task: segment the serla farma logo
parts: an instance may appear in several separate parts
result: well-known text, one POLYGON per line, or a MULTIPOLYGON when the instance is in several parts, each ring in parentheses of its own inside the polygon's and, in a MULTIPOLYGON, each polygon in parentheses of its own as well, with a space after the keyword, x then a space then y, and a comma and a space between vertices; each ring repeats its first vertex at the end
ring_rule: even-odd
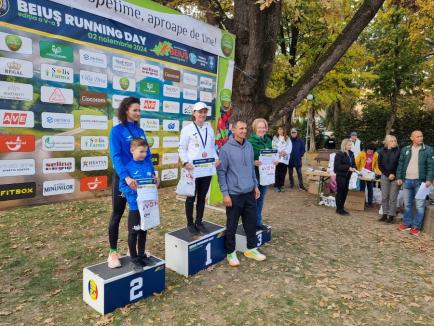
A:
POLYGON ((0 0, 0 17, 4 16, 8 13, 9 9, 9 1, 7 0, 0 0))
POLYGON ((96 282, 92 279, 90 279, 88 283, 88 291, 90 296, 92 300, 96 301, 98 298, 98 288, 96 282))

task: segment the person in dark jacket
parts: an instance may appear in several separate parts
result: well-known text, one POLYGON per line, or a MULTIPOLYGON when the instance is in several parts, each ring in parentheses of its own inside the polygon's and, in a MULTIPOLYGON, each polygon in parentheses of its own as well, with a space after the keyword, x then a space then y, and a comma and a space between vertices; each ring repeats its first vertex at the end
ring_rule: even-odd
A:
POLYGON ((354 155, 351 150, 352 142, 349 138, 342 140, 341 147, 341 151, 336 154, 334 162, 334 171, 336 175, 337 190, 336 197, 336 213, 340 215, 348 215, 349 213, 344 210, 344 206, 346 198, 348 193, 349 183, 351 176, 352 172, 356 171, 356 167, 354 155))
POLYGON ((305 152, 305 145, 302 139, 299 138, 297 129, 292 128, 290 137, 292 144, 292 151, 290 155, 290 158, 288 166, 289 179, 290 183, 290 188, 294 188, 293 168, 295 168, 297 173, 298 181, 299 185, 299 189, 307 191, 303 184, 302 170, 302 158, 305 152))
POLYGON ((386 135, 384 142, 384 148, 379 151, 379 161, 378 163, 381 174, 382 209, 383 213, 379 221, 383 221, 389 223, 393 223, 397 207, 397 199, 399 191, 399 188, 395 181, 400 153, 397 142, 396 137, 391 135, 386 135))

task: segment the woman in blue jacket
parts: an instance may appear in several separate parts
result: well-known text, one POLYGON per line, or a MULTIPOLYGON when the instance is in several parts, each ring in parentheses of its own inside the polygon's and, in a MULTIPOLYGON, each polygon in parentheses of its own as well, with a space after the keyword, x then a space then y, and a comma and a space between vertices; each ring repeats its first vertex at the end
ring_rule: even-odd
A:
MULTIPOLYGON (((109 141, 110 145, 110 154, 113 165, 114 171, 112 178, 112 212, 108 230, 109 236, 110 250, 108 260, 108 266, 111 268, 116 268, 121 266, 117 245, 118 239, 120 221, 126 206, 126 201, 119 189, 119 181, 124 180, 127 185, 133 190, 137 190, 137 186, 136 182, 129 174, 126 166, 132 159, 132 154, 130 150, 130 144, 133 138, 142 138, 146 140, 145 132, 139 127, 140 115, 140 99, 133 97, 128 97, 121 101, 118 111, 118 118, 120 123, 111 129, 109 141)), ((148 147, 147 155, 145 159, 152 164, 151 152, 148 147)))

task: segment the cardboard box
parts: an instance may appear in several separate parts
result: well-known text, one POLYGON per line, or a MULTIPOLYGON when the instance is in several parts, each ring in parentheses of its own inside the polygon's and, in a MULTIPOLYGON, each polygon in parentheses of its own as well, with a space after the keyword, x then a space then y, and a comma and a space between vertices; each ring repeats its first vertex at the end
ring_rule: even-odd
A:
POLYGON ((319 194, 318 193, 318 191, 319 181, 317 181, 309 180, 308 191, 308 193, 315 195, 319 194))
POLYGON ((345 207, 350 210, 364 211, 365 207, 365 194, 364 192, 356 191, 349 191, 345 203, 345 207))
POLYGON ((425 215, 423 224, 422 231, 423 232, 430 235, 434 238, 434 206, 432 205, 428 205, 425 211, 425 215))

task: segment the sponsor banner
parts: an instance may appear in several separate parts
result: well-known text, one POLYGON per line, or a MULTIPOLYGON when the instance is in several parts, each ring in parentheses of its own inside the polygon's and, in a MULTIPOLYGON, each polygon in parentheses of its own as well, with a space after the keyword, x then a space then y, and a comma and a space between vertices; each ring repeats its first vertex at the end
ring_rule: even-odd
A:
POLYGON ((113 77, 113 89, 118 90, 124 91, 135 92, 136 90, 136 83, 135 79, 126 77, 114 76, 113 77))
POLYGON ((43 136, 41 140, 42 148, 45 151, 73 151, 75 148, 75 143, 74 136, 43 136))
POLYGON ((87 115, 81 115, 80 118, 80 128, 83 129, 106 130, 108 127, 108 120, 107 116, 87 115))
POLYGON ((152 77, 157 79, 161 79, 161 72, 160 67, 155 65, 144 63, 143 62, 140 66, 140 70, 139 70, 142 76, 147 77, 152 77))
POLYGON ((152 148, 152 149, 156 149, 160 147, 160 143, 159 140, 160 140, 158 136, 149 136, 151 137, 147 137, 149 142, 150 141, 152 142, 152 146, 150 142, 150 144, 152 148))
POLYGON ((107 75, 105 74, 90 71, 80 70, 80 84, 86 86, 102 88, 107 88, 107 75))
POLYGON ((179 121, 177 120, 163 120, 163 130, 166 131, 176 132, 179 131, 179 121))
POLYGON ((167 97, 180 98, 180 88, 176 86, 168 85, 164 85, 163 88, 163 95, 167 97))
POLYGON ((56 60, 64 61, 72 63, 73 61, 73 48, 59 43, 47 41, 41 41, 39 42, 40 52, 40 57, 56 60))
POLYGON ((35 149, 35 136, 31 135, 0 135, 0 152, 33 152, 35 149))
POLYGON ((93 92, 92 92, 81 90, 79 96, 79 104, 82 106, 102 107, 106 107, 107 103, 107 97, 105 93, 93 92))
POLYGON ((163 78, 164 80, 168 80, 176 82, 180 82, 181 72, 178 70, 168 68, 164 68, 163 71, 163 78))
POLYGON ((144 111, 156 112, 160 111, 159 110, 160 103, 159 100, 146 98, 140 98, 140 109, 144 111))
POLYGON ((109 143, 108 138, 107 136, 81 136, 81 150, 107 150, 108 148, 109 143))
POLYGON ((43 182, 43 196, 48 196, 65 194, 72 193, 75 191, 75 180, 73 179, 65 179, 63 180, 57 180, 47 181, 43 182))
POLYGON ((197 101, 197 91, 196 89, 192 89, 184 88, 183 91, 183 98, 189 100, 197 101))
POLYGON ((145 80, 141 80, 139 84, 139 89, 141 93, 159 96, 160 94, 161 85, 159 82, 150 80, 148 79, 143 79, 145 80))
POLYGON ((35 175, 35 159, 19 159, 17 160, 0 160, 0 177, 22 176, 29 175, 35 175))
POLYGON ((45 174, 50 174, 67 173, 74 172, 75 170, 75 158, 71 157, 66 157, 68 158, 52 158, 44 159, 42 163, 43 167, 42 167, 44 175, 45 174))
POLYGON ((0 81, 0 99, 17 100, 23 101, 28 100, 33 100, 33 85, 13 82, 0 81))
POLYGON ((65 129, 69 129, 74 128, 74 118, 73 114, 60 113, 48 112, 43 112, 41 116, 42 118, 42 127, 44 128, 65 129))
POLYGON ((136 66, 134 61, 125 58, 114 56, 112 58, 112 66, 113 70, 117 71, 131 74, 135 74, 136 66))
POLYGON ((166 136, 164 137, 163 138, 163 148, 178 148, 179 146, 179 137, 175 136, 166 136))
POLYGON ((60 66, 48 64, 41 64, 40 73, 41 79, 50 81, 66 83, 73 83, 74 76, 73 69, 69 67, 60 66))
POLYGON ((36 196, 36 182, 27 182, 25 183, 4 184, 0 184, 0 201, 13 200, 19 199, 32 198, 36 196))
POLYGON ((32 40, 29 38, 17 35, 0 32, 0 50, 23 54, 32 54, 32 40))
POLYGON ((159 161, 160 155, 157 153, 153 153, 152 156, 152 162, 154 166, 155 166, 159 165, 160 161, 159 163, 160 159, 159 161))
POLYGON ((112 97, 112 105, 113 109, 118 109, 123 99, 129 97, 127 96, 114 94, 112 97))
POLYGON ((200 94, 200 101, 203 102, 211 103, 213 99, 213 94, 211 92, 207 92, 201 91, 200 94))
POLYGON ((183 78, 183 83, 192 86, 197 86, 198 84, 198 77, 197 75, 185 72, 184 71, 183 78))
POLYGON ((73 90, 71 89, 52 87, 46 86, 42 86, 41 89, 41 102, 51 103, 64 104, 73 104, 73 90))
POLYGON ((80 60, 80 64, 92 66, 92 67, 107 68, 107 56, 104 54, 96 52, 88 51, 89 50, 80 49, 79 52, 80 60))
POLYGON ((200 77, 200 87, 203 88, 208 89, 212 89, 213 87, 213 79, 206 77, 202 77, 204 76, 200 77))
POLYGON ((34 113, 30 111, 5 110, 0 110, 0 127, 11 127, 15 128, 19 127, 24 128, 34 128, 34 113))
POLYGON ((18 77, 33 78, 33 63, 30 61, 22 60, 13 58, 9 58, 1 57, 0 60, 0 74, 3 75, 14 76, 18 77))
POLYGON ((93 156, 89 157, 82 157, 81 160, 81 170, 84 171, 89 171, 104 170, 108 169, 108 157, 106 156, 93 156))
POLYGON ((186 115, 192 115, 193 109, 194 104, 188 103, 183 103, 182 109, 182 113, 186 115))
POLYGON ((80 182, 80 191, 84 192, 89 191, 102 190, 106 190, 108 187, 108 180, 107 176, 94 176, 90 177, 86 177, 81 179, 80 182))
POLYGON ((163 165, 176 164, 178 163, 179 159, 179 154, 177 153, 163 153, 163 159, 162 161, 163 165))
POLYGON ((179 114, 180 110, 180 103, 171 101, 163 101, 163 112, 168 113, 170 113, 179 114))
POLYGON ((165 181, 176 180, 178 177, 178 170, 177 168, 173 168, 171 169, 163 169, 161 172, 161 181, 165 181))
POLYGON ((140 121, 140 127, 145 131, 159 131, 160 123, 159 124, 159 119, 149 119, 141 118, 140 121))

